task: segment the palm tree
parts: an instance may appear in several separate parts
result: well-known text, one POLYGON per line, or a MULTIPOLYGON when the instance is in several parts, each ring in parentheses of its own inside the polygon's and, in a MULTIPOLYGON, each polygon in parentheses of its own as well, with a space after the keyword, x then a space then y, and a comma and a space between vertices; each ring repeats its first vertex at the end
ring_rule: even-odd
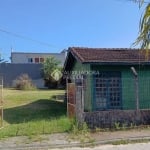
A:
POLYGON ((147 51, 150 47, 150 0, 149 2, 144 0, 132 0, 136 3, 140 3, 139 4, 140 9, 142 7, 144 3, 146 3, 146 7, 144 12, 140 20, 140 25, 139 34, 136 40, 133 44, 133 45, 137 46, 135 45, 140 45, 141 49, 147 49, 147 51))

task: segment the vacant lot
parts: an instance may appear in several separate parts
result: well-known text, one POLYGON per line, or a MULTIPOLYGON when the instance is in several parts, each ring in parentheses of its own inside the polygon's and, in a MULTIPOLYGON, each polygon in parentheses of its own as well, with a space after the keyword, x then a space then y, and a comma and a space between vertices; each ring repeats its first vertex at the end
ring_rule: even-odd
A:
POLYGON ((27 91, 23 91, 11 89, 4 89, 4 94, 3 92, 4 98, 4 126, 5 127, 0 130, 0 138, 8 137, 13 136, 27 135, 28 136, 42 134, 47 134, 60 132, 64 132, 70 130, 71 126, 71 122, 69 120, 66 116, 66 107, 64 103, 63 104, 64 92, 63 90, 43 90, 27 91))

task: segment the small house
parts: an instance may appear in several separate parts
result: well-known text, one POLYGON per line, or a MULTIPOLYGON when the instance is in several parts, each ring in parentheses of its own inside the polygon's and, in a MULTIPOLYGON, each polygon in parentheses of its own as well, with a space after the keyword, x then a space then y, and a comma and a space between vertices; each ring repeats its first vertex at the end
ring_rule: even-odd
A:
POLYGON ((145 50, 134 49, 118 48, 111 49, 109 48, 90 48, 70 47, 68 50, 68 54, 64 66, 64 76, 67 82, 67 95, 68 99, 67 104, 68 116, 74 116, 81 122, 85 121, 91 127, 104 127, 108 126, 111 127, 117 122, 123 123, 128 125, 141 123, 144 124, 150 123, 150 57, 150 53, 145 50))

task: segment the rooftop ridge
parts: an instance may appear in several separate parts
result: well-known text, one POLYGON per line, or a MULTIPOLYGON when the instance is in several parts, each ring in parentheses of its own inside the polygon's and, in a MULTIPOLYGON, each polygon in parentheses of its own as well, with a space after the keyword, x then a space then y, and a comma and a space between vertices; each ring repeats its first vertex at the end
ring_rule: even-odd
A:
POLYGON ((81 49, 85 50, 83 49, 89 50, 87 49, 94 50, 145 50, 147 49, 133 48, 100 48, 94 47, 96 48, 92 47, 93 48, 87 47, 69 47, 69 49, 79 49, 83 50, 81 49))

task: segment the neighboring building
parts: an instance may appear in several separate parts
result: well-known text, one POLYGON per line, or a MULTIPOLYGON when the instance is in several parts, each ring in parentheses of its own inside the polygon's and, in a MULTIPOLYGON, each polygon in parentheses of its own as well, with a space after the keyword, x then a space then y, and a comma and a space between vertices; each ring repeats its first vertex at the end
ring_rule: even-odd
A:
POLYGON ((146 53, 146 50, 141 51, 137 49, 114 49, 92 48, 85 48, 73 47, 68 49, 68 54, 65 62, 64 69, 64 75, 68 80, 68 86, 67 84, 68 94, 68 115, 70 116, 75 115, 79 121, 86 121, 90 127, 94 127, 113 126, 117 122, 124 123, 128 125, 131 123, 141 123, 145 124, 150 123, 150 53, 146 53), (138 74, 137 78, 132 72, 131 67, 134 67, 138 74))
POLYGON ((28 74, 29 76, 37 87, 40 88, 44 88, 44 83, 45 85, 42 75, 42 64, 40 63, 44 62, 45 59, 51 56, 55 57, 56 59, 60 61, 61 64, 59 65, 63 66, 64 64, 66 52, 65 50, 60 53, 34 53, 16 52, 11 52, 11 63, 0 63, 0 73, 3 77, 4 81, 4 87, 14 87, 16 78, 22 74, 28 74))
POLYGON ((61 53, 34 53, 18 52, 11 52, 11 63, 19 64, 34 63, 43 63, 45 59, 51 56, 55 57, 56 59, 60 61, 62 66, 63 66, 65 59, 66 51, 62 51, 61 53))

